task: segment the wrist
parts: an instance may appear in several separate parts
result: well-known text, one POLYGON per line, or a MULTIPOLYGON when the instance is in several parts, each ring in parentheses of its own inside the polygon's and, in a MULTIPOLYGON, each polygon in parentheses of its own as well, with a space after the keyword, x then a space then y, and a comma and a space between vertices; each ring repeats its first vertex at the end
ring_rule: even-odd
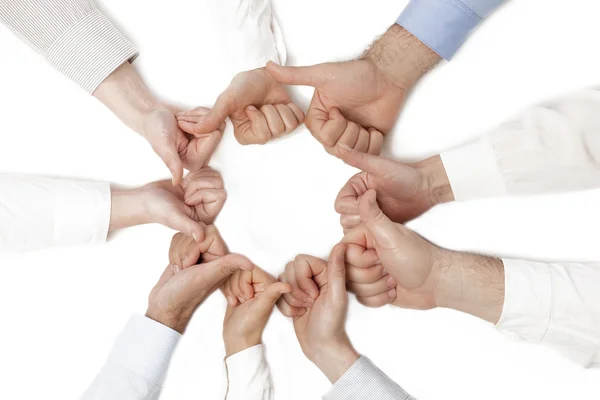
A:
POLYGON ((252 347, 253 347, 262 343, 262 338, 258 335, 255 337, 228 337, 228 335, 224 335, 224 341, 226 353, 226 358, 252 347))
POLYGON ((146 317, 151 319, 155 321, 176 331, 183 335, 188 324, 191 317, 191 313, 185 312, 163 312, 159 310, 155 310, 151 307, 149 307, 145 315, 146 317))
POLYGON ((421 175, 425 187, 427 192, 427 195, 432 207, 436 205, 449 202, 454 201, 454 194, 447 174, 440 156, 436 155, 414 164, 421 175))
POLYGON ((347 337, 342 341, 337 341, 330 344, 323 343, 319 348, 306 355, 309 359, 312 362, 325 374, 329 381, 333 384, 353 365, 360 356, 351 344, 347 337))
POLYGON ((124 189, 111 187, 111 213, 109 231, 112 231, 132 226, 150 223, 150 219, 144 199, 144 188, 124 189))
POLYGON ((409 32, 398 24, 393 24, 364 54, 362 58, 372 61, 388 82, 401 89, 407 91, 426 73, 440 61, 441 57, 409 32))
POLYGON ((160 106, 160 104, 148 89, 141 79, 136 70, 128 61, 119 67, 100 84, 93 95, 97 98, 131 129, 142 135, 144 130, 144 121, 147 115, 160 106))

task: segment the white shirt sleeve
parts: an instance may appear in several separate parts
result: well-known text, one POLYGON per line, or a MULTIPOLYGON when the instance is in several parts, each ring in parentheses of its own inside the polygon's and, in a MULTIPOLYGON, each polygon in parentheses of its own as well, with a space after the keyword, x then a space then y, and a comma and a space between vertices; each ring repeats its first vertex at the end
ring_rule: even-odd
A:
POLYGON ((526 194, 586 189, 600 187, 600 179, 600 89, 587 89, 528 109, 519 116, 497 127, 475 142, 441 154, 442 159, 456 200, 464 200, 505 195, 526 194))
POLYGON ((264 67, 269 60, 285 66, 287 55, 282 33, 272 9, 271 0, 209 0, 214 13, 218 34, 214 36, 221 41, 222 46, 226 51, 228 62, 224 64, 230 66, 232 75, 240 72, 264 67))
POLYGON ((503 259, 505 274, 505 301, 501 317, 497 325, 498 330, 514 334, 524 340, 544 344, 560 353, 572 361, 584 367, 600 367, 600 264, 576 264, 543 263, 517 260, 503 259))
POLYGON ((97 182, 47 178, 23 175, 0 174, 0 250, 10 251, 36 248, 54 245, 65 245, 101 242, 106 240, 110 222, 111 210, 111 195, 110 184, 103 182, 97 182))
POLYGON ((155 400, 159 397, 171 357, 181 337, 179 333, 157 322, 143 316, 133 315, 116 340, 113 348, 104 366, 93 382, 82 396, 82 400, 155 400))
POLYGON ((93 0, 0 0, 0 21, 4 24, 45 58, 51 65, 76 83, 89 93, 93 93, 100 83, 118 67, 126 61, 133 61, 138 54, 137 49, 97 8, 93 0))
POLYGON ((323 400, 416 400, 405 391, 378 368, 365 356, 361 356, 355 362, 333 386, 331 390, 323 396, 323 400))
POLYGON ((272 379, 270 371, 265 354, 265 349, 263 344, 259 344, 232 355, 225 359, 228 381, 228 387, 226 400, 274 400, 274 391, 272 379))

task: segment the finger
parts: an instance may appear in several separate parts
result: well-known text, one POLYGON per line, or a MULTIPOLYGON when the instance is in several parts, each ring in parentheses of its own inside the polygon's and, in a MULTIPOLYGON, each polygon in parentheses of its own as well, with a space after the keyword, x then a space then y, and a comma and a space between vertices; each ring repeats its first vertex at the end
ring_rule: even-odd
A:
POLYGON ((239 276, 238 289, 241 296, 245 301, 252 299, 255 295, 252 283, 253 279, 252 278, 252 271, 240 271, 239 276))
POLYGON ((247 143, 256 144, 266 144, 272 137, 268 123, 266 118, 264 114, 254 106, 252 105, 246 108, 246 112, 250 121, 249 133, 247 130, 245 133, 244 138, 247 143))
POLYGON ((228 116, 234 112, 236 99, 234 95, 227 88, 217 99, 212 109, 206 114, 205 118, 194 126, 192 134, 207 134, 220 129, 228 116))
POLYGON ((387 292, 375 296, 367 297, 361 297, 357 296, 357 301, 361 304, 367 307, 377 308, 389 304, 396 299, 396 289, 392 289, 387 292))
POLYGON ((307 258, 306 257, 298 256, 294 262, 294 268, 296 281, 299 287, 307 296, 306 301, 314 300, 318 298, 319 294, 319 290, 317 286, 313 280, 313 272, 307 258))
POLYGON ((280 311, 284 316, 294 318, 299 317, 305 314, 307 310, 306 308, 300 308, 291 306, 283 297, 285 294, 277 301, 277 306, 280 311))
POLYGON ((280 136, 284 133, 286 129, 285 124, 277 109, 274 105, 270 104, 266 104, 259 109, 265 117, 270 133, 271 137, 276 137, 280 136))
MULTIPOLYGON (((337 145, 343 144, 351 148, 354 148, 358 139, 361 128, 358 124, 349 121, 345 130, 341 137, 338 139, 337 145)), ((337 150, 336 153, 337 155, 337 150)))
POLYGON ((339 192, 336 198, 334 206, 336 211, 341 214, 358 214, 358 198, 368 190, 367 181, 367 173, 361 172, 351 177, 341 190, 339 192))
POLYGON ((353 148, 355 151, 363 153, 367 153, 368 151, 371 139, 369 132, 365 129, 361 127, 357 141, 354 147, 353 148))
POLYGON ((176 149, 175 148, 174 144, 169 143, 162 147, 154 148, 155 152, 159 155, 167 167, 170 171, 172 176, 172 182, 173 186, 181 185, 180 184, 183 177, 183 164, 181 159, 176 149))
POLYGON ((383 146, 383 142, 384 138, 382 133, 373 128, 369 128, 369 139, 370 139, 368 148, 367 153, 378 156, 381 152, 383 146))
POLYGON ((204 189, 194 192, 189 198, 185 199, 187 205, 194 206, 198 214, 199 220, 206 223, 212 223, 221 210, 227 198, 227 194, 225 190, 221 189, 204 189))
POLYGON ((380 265, 379 259, 377 253, 375 249, 368 249, 362 246, 351 243, 347 244, 346 257, 346 263, 354 266, 360 268, 368 268, 372 267, 376 265, 380 265))
POLYGON ((398 166, 397 162, 386 158, 370 154, 359 152, 345 145, 341 144, 339 150, 339 157, 347 164, 378 177, 384 176, 384 175, 396 170, 398 166))
POLYGON ((203 264, 201 264, 190 268, 197 268, 200 274, 204 275, 203 279, 213 284, 216 284, 223 281, 237 271, 242 270, 251 271, 254 267, 253 263, 246 257, 236 254, 229 254, 213 261, 203 264))
POLYGON ((306 125, 317 140, 327 148, 333 148, 347 128, 348 122, 337 108, 332 108, 329 112, 313 107, 311 102, 306 121, 306 125))
POLYGON ((369 297, 379 295, 383 293, 386 293, 396 286, 388 287, 388 277, 382 277, 380 276, 379 280, 374 283, 366 283, 348 282, 347 287, 348 291, 352 292, 361 297, 369 297))
POLYGON ((291 85, 303 85, 316 87, 325 84, 328 78, 331 73, 329 64, 322 64, 305 67, 287 67, 279 65, 271 61, 269 61, 266 66, 267 71, 278 81, 284 84, 291 85))
POLYGON ((167 221, 167 226, 172 229, 179 231, 193 238, 198 243, 202 242, 205 238, 205 233, 204 229, 205 225, 201 222, 195 221, 182 212, 173 214, 167 221))
POLYGON ((369 284, 376 283, 384 277, 386 272, 381 265, 379 265, 367 268, 363 268, 357 267, 347 263, 347 276, 346 278, 348 282, 363 284, 369 284))
POLYGON ((224 183, 221 175, 217 173, 218 174, 212 175, 190 177, 189 174, 183 179, 182 186, 185 190, 184 197, 188 197, 190 195, 194 192, 201 189, 224 189, 224 183))
POLYGON ((361 224, 360 216, 357 214, 344 214, 340 216, 340 223, 342 227, 346 230, 348 230, 356 227, 361 224))
POLYGON ((255 301, 256 301, 257 310, 259 310, 266 314, 266 313, 270 313, 273 308, 279 299, 284 293, 288 293, 291 291, 291 287, 285 283, 279 282, 275 282, 268 287, 255 301))
POLYGON ((295 130, 299 124, 299 122, 296 116, 292 110, 286 105, 280 104, 276 104, 275 107, 281 118, 284 124, 285 128, 283 134, 288 134, 295 130))
POLYGON ((305 114, 303 110, 294 103, 288 103, 286 106, 293 112, 299 124, 303 123, 305 118, 305 114))
POLYGON ((387 249, 393 249, 401 247, 403 239, 402 226, 391 221, 383 212, 379 207, 376 200, 376 192, 371 189, 361 197, 359 204, 359 212, 361 220, 372 235, 377 245, 387 249))
POLYGON ((346 277, 345 255, 346 251, 346 245, 339 243, 333 249, 328 260, 327 269, 328 287, 327 296, 331 296, 333 302, 338 304, 347 300, 346 277))
POLYGON ((291 293, 284 294, 284 298, 291 306, 298 307, 311 307, 314 303, 313 299, 305 292, 300 288, 296 280, 295 266, 295 262, 291 262, 286 265, 285 273, 282 276, 282 280, 290 285, 291 289, 291 293))

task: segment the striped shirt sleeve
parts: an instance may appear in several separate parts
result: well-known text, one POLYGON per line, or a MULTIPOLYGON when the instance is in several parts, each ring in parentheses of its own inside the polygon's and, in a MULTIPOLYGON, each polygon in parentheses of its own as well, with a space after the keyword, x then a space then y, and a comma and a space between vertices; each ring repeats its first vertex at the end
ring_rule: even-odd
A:
POLYGON ((138 54, 136 47, 99 11, 93 0, 0 0, 0 21, 45 58, 52 66, 77 84, 90 94, 117 68, 125 62, 134 60, 138 54))

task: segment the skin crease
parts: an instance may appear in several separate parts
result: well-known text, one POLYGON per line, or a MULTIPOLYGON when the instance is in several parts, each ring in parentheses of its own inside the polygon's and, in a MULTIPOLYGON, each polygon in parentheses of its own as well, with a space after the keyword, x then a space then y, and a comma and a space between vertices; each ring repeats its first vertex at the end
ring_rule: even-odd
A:
POLYGON ((265 69, 261 68, 240 73, 235 76, 230 85, 217 99, 212 110, 207 114, 200 108, 177 114, 179 126, 183 131, 193 135, 203 135, 216 130, 225 123, 227 116, 231 119, 234 129, 234 135, 240 144, 264 144, 273 139, 289 134, 299 126, 304 120, 304 112, 296 105, 292 101, 285 87, 274 79, 265 69))
POLYGON ((159 181, 134 189, 127 189, 111 188, 111 217, 109 229, 111 231, 131 226, 149 223, 159 223, 176 230, 183 232, 198 241, 202 241, 205 234, 204 230, 205 224, 212 224, 222 208, 226 199, 226 193, 221 175, 211 168, 205 167, 186 176, 182 186, 173 187, 170 181, 159 181))
POLYGON ((370 189, 360 198, 359 211, 362 224, 347 233, 342 241, 349 246, 347 251, 348 277, 348 289, 356 293, 358 301, 367 306, 378 307, 389 303, 403 308, 424 309, 439 307, 451 308, 468 313, 493 323, 499 321, 504 301, 504 273, 502 261, 494 258, 447 250, 437 247, 402 225, 393 222, 384 214, 377 204, 375 191, 370 189))
MULTIPOLYGON (((332 249, 328 262, 311 257, 308 266, 308 270, 296 271, 294 267, 288 268, 280 277, 280 281, 290 282, 292 291, 299 289, 295 276, 305 276, 313 281, 314 286, 319 290, 313 306, 300 312, 295 306, 287 302, 287 298, 283 297, 278 301, 278 306, 283 314, 294 318, 294 328, 301 347, 304 353, 327 377, 331 383, 335 383, 359 357, 352 345, 346 332, 345 327, 348 305, 348 297, 346 289, 346 272, 345 261, 346 245, 338 244, 332 249)), ((301 260, 307 257, 302 255, 295 258, 301 260)), ((302 266, 301 261, 292 265, 302 266)))
MULTIPOLYGON (((145 138, 167 166, 171 172, 174 186, 181 183, 184 167, 190 171, 195 171, 207 165, 213 152, 220 141, 225 127, 224 123, 218 125, 213 129, 202 135, 190 135, 185 133, 179 128, 175 114, 182 110, 167 104, 161 103, 147 88, 132 65, 128 61, 118 68, 101 83, 93 94, 99 100, 130 128, 145 138)), ((203 108, 199 108, 194 111, 199 120, 205 116, 210 110, 203 108)))
POLYGON ((307 67, 283 67, 269 61, 266 69, 282 84, 313 86, 315 90, 306 118, 306 125, 313 135, 331 154, 338 155, 337 145, 342 143, 358 151, 373 154, 379 154, 383 143, 383 135, 389 132, 395 123, 409 91, 420 78, 439 61, 440 57, 399 25, 394 24, 364 55, 361 59, 336 63, 328 63, 307 67))
POLYGON ((345 231, 360 225, 360 218, 358 214, 359 198, 370 189, 376 190, 379 205, 386 215, 394 222, 403 223, 414 219, 438 204, 453 201, 454 198, 450 184, 440 157, 436 156, 415 164, 407 164, 382 157, 357 152, 341 144, 339 155, 344 162, 363 171, 352 177, 340 191, 335 202, 335 210, 341 214, 340 222, 345 231))

